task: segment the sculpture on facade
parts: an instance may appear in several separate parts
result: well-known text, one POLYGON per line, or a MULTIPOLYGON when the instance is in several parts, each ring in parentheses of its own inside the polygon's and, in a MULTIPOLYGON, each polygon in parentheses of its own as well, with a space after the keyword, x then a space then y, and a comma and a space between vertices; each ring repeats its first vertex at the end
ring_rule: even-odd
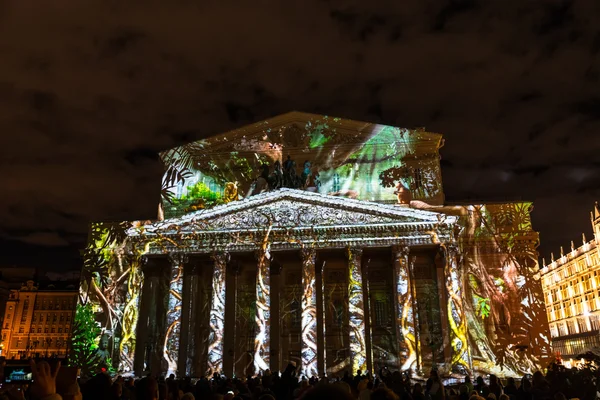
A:
POLYGON ((225 186, 223 197, 223 202, 226 203, 239 200, 239 198, 237 182, 228 182, 225 186))

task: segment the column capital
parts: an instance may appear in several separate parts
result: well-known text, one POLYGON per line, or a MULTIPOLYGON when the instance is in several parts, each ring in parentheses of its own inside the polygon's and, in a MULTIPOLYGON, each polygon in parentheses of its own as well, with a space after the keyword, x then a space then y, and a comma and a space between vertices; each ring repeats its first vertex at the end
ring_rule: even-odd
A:
POLYGON ((354 260, 360 261, 361 258, 363 253, 363 249, 358 247, 348 247, 347 246, 346 251, 349 261, 356 261, 354 260))
POLYGON ((300 251, 303 263, 309 262, 313 262, 313 264, 316 260, 316 249, 309 247, 305 247, 300 250, 300 251))
POLYGON ((209 255, 211 259, 214 263, 222 265, 223 264, 227 264, 230 260, 230 254, 226 252, 214 252, 209 255))
POLYGON ((458 257, 460 254, 458 246, 456 243, 444 243, 442 247, 443 248, 445 252, 447 257, 458 257))
POLYGON ((395 261, 396 260, 406 258, 410 253, 410 247, 406 246, 399 245, 396 245, 392 246, 392 255, 395 261))
POLYGON ((271 256, 269 248, 265 249, 259 248, 254 251, 254 256, 257 261, 266 261, 267 263, 271 261, 271 256))
POLYGON ((168 258, 170 262, 173 266, 179 266, 188 262, 189 258, 187 254, 183 253, 168 253, 168 258))

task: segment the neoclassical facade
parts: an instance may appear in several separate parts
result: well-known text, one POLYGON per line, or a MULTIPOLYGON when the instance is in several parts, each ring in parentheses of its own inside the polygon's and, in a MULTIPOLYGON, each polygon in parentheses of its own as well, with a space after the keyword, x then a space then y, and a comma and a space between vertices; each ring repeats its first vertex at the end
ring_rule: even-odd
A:
POLYGON ((584 233, 582 246, 576 247, 571 241, 571 250, 566 253, 560 248, 560 257, 556 259, 552 255, 550 264, 544 264, 542 270, 542 281, 552 342, 553 351, 565 359, 578 359, 578 355, 600 347, 600 247, 597 242, 600 237, 600 209, 597 202, 591 215, 591 220, 594 236, 592 240, 587 241, 584 233))
POLYGON ((94 305, 114 368, 137 375, 173 373, 196 377, 222 373, 234 377, 284 370, 291 362, 306 376, 376 370, 385 366, 419 375, 436 366, 447 377, 479 372, 513 375, 534 371, 549 358, 548 331, 536 259, 538 238, 530 223, 531 203, 475 204, 444 204, 438 152, 443 143, 442 135, 300 113, 289 113, 260 123, 164 152, 163 199, 157 220, 92 224, 82 284, 81 302, 94 305))

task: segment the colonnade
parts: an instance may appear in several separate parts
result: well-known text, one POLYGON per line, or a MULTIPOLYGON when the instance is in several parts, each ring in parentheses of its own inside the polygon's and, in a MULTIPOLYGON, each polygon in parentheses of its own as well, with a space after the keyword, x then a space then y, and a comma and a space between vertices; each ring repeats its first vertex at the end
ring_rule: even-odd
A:
MULTIPOLYGON (((305 376, 323 375, 331 369, 331 362, 327 363, 327 329, 324 276, 323 269, 326 264, 319 249, 304 248, 296 252, 270 253, 266 250, 258 250, 251 256, 247 253, 175 254, 148 257, 143 264, 143 283, 137 326, 134 371, 138 377, 148 373, 159 375, 174 373, 179 376, 206 376, 218 372, 232 377, 236 370, 236 363, 242 356, 235 338, 248 332, 236 332, 240 313, 236 308, 242 301, 240 283, 240 255, 247 260, 252 256, 256 263, 253 280, 255 302, 253 339, 246 356, 252 358, 252 373, 283 370, 281 346, 281 271, 285 269, 286 260, 294 257, 301 262, 301 360, 300 371, 305 376)), ((421 369, 423 365, 423 351, 420 336, 422 329, 418 307, 414 257, 412 262, 410 249, 397 246, 388 249, 393 285, 393 325, 396 345, 390 355, 398 369, 421 369)), ((372 324, 368 267, 364 254, 368 249, 348 248, 344 250, 347 283, 346 302, 349 354, 345 363, 339 368, 355 372, 359 369, 373 371, 378 361, 373 359, 372 324)), ((439 290, 443 291, 443 269, 439 265, 436 269, 439 290)), ((439 306, 443 314, 445 298, 441 294, 439 306)), ((428 252, 438 252, 439 248, 432 249, 428 252)))

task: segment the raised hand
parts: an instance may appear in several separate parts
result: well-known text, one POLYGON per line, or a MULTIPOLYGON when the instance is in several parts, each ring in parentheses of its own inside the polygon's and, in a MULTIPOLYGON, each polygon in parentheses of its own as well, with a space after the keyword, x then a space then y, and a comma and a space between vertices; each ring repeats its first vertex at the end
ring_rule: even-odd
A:
POLYGON ((60 362, 57 363, 55 371, 53 373, 50 366, 46 361, 42 361, 36 364, 35 360, 31 360, 30 364, 33 376, 33 382, 31 386, 31 394, 34 399, 41 399, 56 394, 56 377, 60 368, 60 362))

